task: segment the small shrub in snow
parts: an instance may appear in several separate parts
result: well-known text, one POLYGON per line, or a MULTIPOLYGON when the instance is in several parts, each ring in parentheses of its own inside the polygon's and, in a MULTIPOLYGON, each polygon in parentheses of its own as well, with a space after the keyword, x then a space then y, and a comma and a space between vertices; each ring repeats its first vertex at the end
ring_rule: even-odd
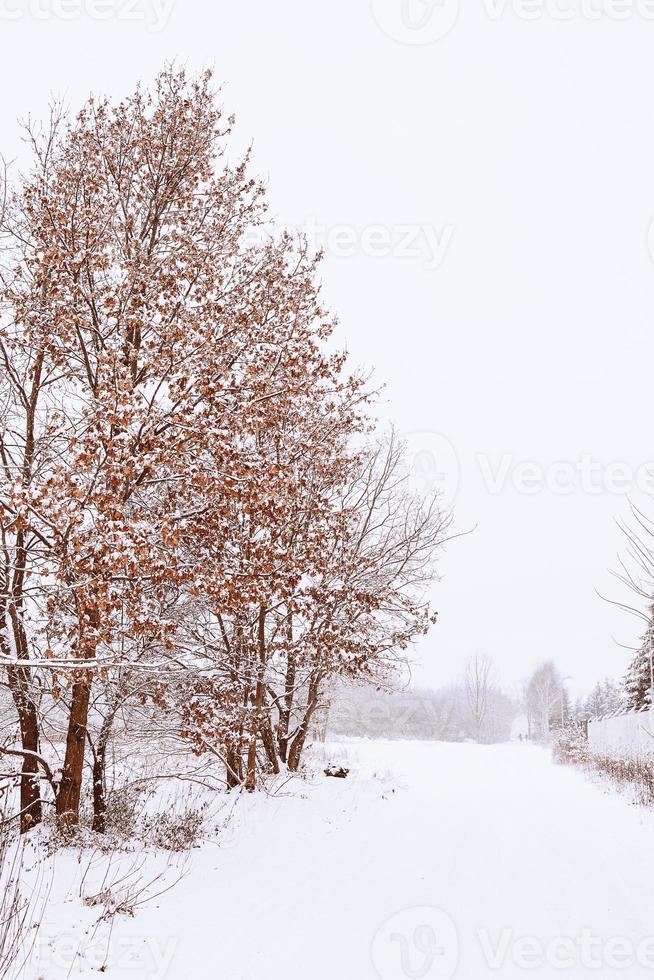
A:
POLYGON ((71 846, 92 848, 107 853, 132 849, 136 840, 139 836, 139 821, 152 791, 134 785, 125 785, 116 788, 108 794, 106 804, 106 831, 98 834, 91 829, 93 816, 92 805, 89 800, 85 801, 80 811, 80 825, 72 827, 61 823, 53 811, 48 813, 44 822, 48 832, 43 840, 48 854, 71 846))
POLYGON ((648 806, 654 806, 654 758, 649 756, 627 755, 619 756, 601 755, 591 756, 594 769, 606 776, 617 785, 629 789, 633 794, 636 802, 648 806))
POLYGON ((587 739, 581 731, 575 729, 565 731, 560 734, 554 743, 553 750, 553 757, 556 762, 566 764, 584 765, 588 763, 589 759, 589 751, 587 739))
POLYGON ((139 820, 150 794, 141 787, 126 785, 110 792, 107 797, 106 818, 107 831, 119 837, 128 838, 136 835, 139 820))
POLYGON ((141 826, 141 834, 146 841, 156 847, 176 852, 188 850, 198 845, 204 824, 207 803, 197 807, 187 807, 179 812, 172 807, 144 817, 141 826))

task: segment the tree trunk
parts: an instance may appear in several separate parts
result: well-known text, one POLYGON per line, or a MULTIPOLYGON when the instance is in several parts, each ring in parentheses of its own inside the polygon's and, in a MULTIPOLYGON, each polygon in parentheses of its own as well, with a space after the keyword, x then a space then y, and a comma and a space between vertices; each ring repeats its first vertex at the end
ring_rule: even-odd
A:
POLYGON ((226 746, 226 778, 227 786, 229 790, 241 785, 243 780, 241 755, 233 745, 226 746))
POLYGON ((100 730, 95 751, 92 771, 93 777, 93 816, 92 829, 97 833, 106 833, 106 754, 115 716, 115 710, 111 710, 104 718, 100 730))
POLYGON ((102 834, 106 832, 106 805, 105 782, 105 758, 104 753, 97 755, 93 763, 93 812, 92 830, 102 834))
POLYGON ((265 720, 263 716, 263 711, 265 696, 264 675, 266 663, 266 653, 265 632, 266 610, 265 606, 260 606, 258 618, 258 660, 256 684, 254 697, 252 701, 251 734, 248 747, 246 777, 245 787, 248 792, 253 792, 256 787, 256 761, 257 739, 258 733, 263 731, 265 727, 265 720))
POLYGON ((247 756, 245 788, 249 792, 253 792, 256 788, 256 753, 257 739, 255 733, 250 738, 247 756))
MULTIPOLYGON (((39 753, 39 720, 37 706, 33 698, 31 669, 26 666, 8 667, 8 682, 18 714, 22 748, 28 754, 23 757, 20 787, 20 833, 25 833, 42 821, 43 813, 40 794, 39 763, 34 753, 39 753)), ((13 633, 16 657, 22 661, 29 661, 28 643, 22 616, 23 610, 23 595, 28 563, 27 531, 22 527, 16 534, 15 563, 10 591, 12 599, 0 609, 4 626, 13 633)), ((24 451, 22 463, 22 479, 24 487, 28 487, 31 482, 35 448, 35 426, 45 352, 41 349, 36 352, 32 372, 32 383, 27 402, 24 451)), ((2 637, 0 644, 3 654, 11 654, 6 641, 2 637)), ((9 568, 6 568, 6 587, 9 588, 9 568)))
MULTIPOLYGON (((39 763, 35 753, 39 753, 39 723, 37 707, 32 695, 32 678, 30 668, 20 665, 7 667, 8 683, 18 716, 22 750, 27 754, 23 756, 20 781, 20 833, 25 833, 42 822, 43 814, 40 792, 39 763)), ((7 629, 11 628, 16 654, 19 660, 28 660, 27 640, 19 613, 13 603, 3 616, 7 629)), ((0 648, 4 656, 10 657, 11 652, 4 634, 0 633, 0 648)))
POLYGON ((278 757, 277 755, 273 733, 269 718, 265 718, 262 723, 261 732, 262 743, 264 747, 267 757, 275 774, 279 774, 280 770, 278 757))
POLYGON ((20 830, 21 834, 25 833, 42 822, 43 814, 40 791, 39 762, 34 753, 39 753, 39 731, 37 710, 36 706, 30 697, 26 695, 18 707, 19 723, 21 735, 22 748, 28 755, 23 755, 20 786, 20 830))
POLYGON ((307 706, 301 723, 290 745, 288 757, 288 766, 289 770, 295 772, 299 767, 310 723, 319 702, 319 694, 320 682, 319 678, 312 678, 309 685, 309 693, 307 706))
POLYGON ((74 683, 73 687, 67 737, 66 750, 61 782, 56 803, 56 811, 59 822, 64 827, 72 828, 78 825, 82 781, 91 687, 91 678, 87 677, 74 683))
POLYGON ((285 764, 288 759, 288 751, 289 735, 296 681, 296 665, 294 656, 289 650, 285 682, 285 689, 283 706, 280 712, 278 731, 278 740, 280 757, 285 764))

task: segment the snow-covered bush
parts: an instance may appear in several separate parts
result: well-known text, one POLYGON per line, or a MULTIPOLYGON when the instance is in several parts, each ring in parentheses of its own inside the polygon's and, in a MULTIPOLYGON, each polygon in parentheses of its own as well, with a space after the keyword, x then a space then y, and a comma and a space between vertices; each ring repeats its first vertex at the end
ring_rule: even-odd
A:
POLYGON ((203 829, 207 806, 207 802, 197 807, 185 807, 179 810, 173 805, 154 814, 144 817, 141 824, 141 831, 144 840, 157 847, 175 852, 186 851, 198 845, 203 829))
POLYGON ((583 731, 577 728, 564 729, 558 736, 553 745, 553 757, 556 762, 567 764, 586 765, 589 760, 589 751, 587 739, 583 731))
POLYGON ((108 832, 127 838, 137 834, 138 824, 143 812, 144 807, 147 801, 148 794, 143 787, 129 785, 122 787, 118 787, 111 792, 107 798, 106 824, 108 832))

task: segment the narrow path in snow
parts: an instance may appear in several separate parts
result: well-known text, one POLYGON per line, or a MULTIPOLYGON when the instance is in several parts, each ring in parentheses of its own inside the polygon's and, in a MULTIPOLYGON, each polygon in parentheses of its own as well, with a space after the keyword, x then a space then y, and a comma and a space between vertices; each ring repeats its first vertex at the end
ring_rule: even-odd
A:
MULTIPOLYGON (((404 945, 400 938, 376 944, 375 959, 383 977, 448 975, 447 957, 430 958, 430 932, 416 931, 433 921, 420 910, 429 906, 444 910, 457 925, 461 953, 457 976, 475 980, 501 962, 500 977, 522 976, 532 948, 535 962, 539 943, 549 944, 543 958, 553 961, 537 972, 560 976, 567 948, 556 939, 577 940, 574 977, 602 962, 601 976, 610 976, 613 948, 603 950, 597 946, 622 937, 638 941, 654 931, 654 826, 637 808, 589 783, 580 772, 552 764, 548 753, 525 746, 484 747, 447 745, 384 743, 351 749, 355 768, 359 757, 361 785, 328 780, 306 803, 312 817, 305 827, 298 812, 285 828, 272 821, 251 849, 254 861, 239 875, 237 854, 231 868, 238 881, 228 902, 228 921, 219 929, 229 977, 256 980, 304 977, 356 980, 375 976, 370 944, 382 923, 403 909, 417 910, 394 927, 407 933, 404 945), (484 949, 502 952, 511 933, 507 959, 485 962, 484 949), (263 929, 258 938, 247 921, 252 915, 263 929), (383 781, 367 778, 376 767, 383 781), (591 929, 585 953, 581 943, 591 929), (384 780, 387 769, 398 775, 384 780), (518 940, 535 939, 533 947, 518 940), (245 916, 249 895, 254 901, 245 916)), ((652 975, 634 962, 632 976, 652 975)))
MULTIPOLYGON (((507 980, 520 977, 647 977, 654 973, 654 942, 642 942, 654 932, 654 817, 571 769, 554 765, 546 751, 517 745, 491 747, 397 742, 359 742, 333 745, 327 757, 353 767, 348 780, 318 778, 289 797, 244 799, 240 812, 241 825, 230 848, 207 846, 194 853, 190 875, 156 904, 116 927, 123 936, 173 938, 176 951, 169 969, 156 980, 403 980, 480 980, 488 975, 507 980)), ((121 979, 135 976, 127 970, 108 974, 121 979)))

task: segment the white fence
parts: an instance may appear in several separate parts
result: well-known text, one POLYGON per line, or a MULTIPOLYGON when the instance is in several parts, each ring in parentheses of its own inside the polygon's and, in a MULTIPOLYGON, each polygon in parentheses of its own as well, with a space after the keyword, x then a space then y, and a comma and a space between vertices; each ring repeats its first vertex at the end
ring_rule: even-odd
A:
POLYGON ((617 713, 588 722, 588 740, 590 750, 598 753, 602 752, 617 753, 621 752, 654 753, 654 714, 649 708, 627 713, 617 713))

